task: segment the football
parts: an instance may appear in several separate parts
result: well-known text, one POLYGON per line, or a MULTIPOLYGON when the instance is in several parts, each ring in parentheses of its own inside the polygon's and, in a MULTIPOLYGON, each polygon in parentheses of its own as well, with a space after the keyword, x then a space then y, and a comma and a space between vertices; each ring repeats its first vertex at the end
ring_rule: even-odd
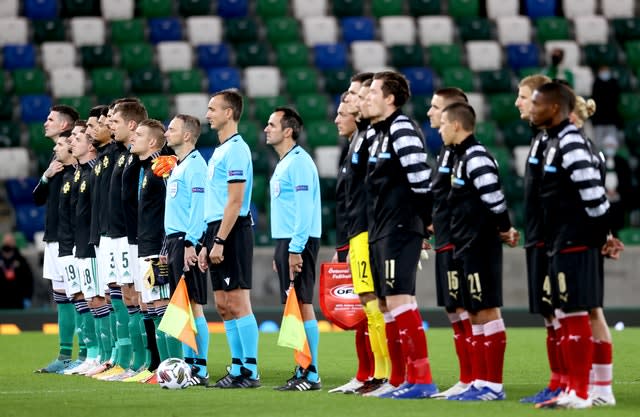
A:
POLYGON ((191 368, 184 360, 177 358, 169 358, 161 362, 156 371, 158 384, 164 389, 181 389, 186 388, 188 382, 191 377, 191 368))

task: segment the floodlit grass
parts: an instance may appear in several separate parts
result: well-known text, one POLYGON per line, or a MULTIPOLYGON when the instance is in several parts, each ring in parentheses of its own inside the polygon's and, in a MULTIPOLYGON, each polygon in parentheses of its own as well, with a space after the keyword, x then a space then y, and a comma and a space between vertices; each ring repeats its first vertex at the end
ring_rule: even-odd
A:
MULTIPOLYGON (((464 403, 430 400, 386 400, 327 393, 328 389, 346 382, 355 372, 354 336, 351 332, 321 334, 320 370, 324 389, 318 392, 278 392, 271 389, 289 377, 293 368, 292 351, 276 346, 276 334, 261 334, 259 361, 263 387, 255 390, 228 390, 193 388, 180 391, 161 390, 157 386, 97 381, 85 377, 32 374, 33 370, 52 359, 57 348, 57 337, 30 332, 15 336, 0 336, 0 417, 18 416, 111 417, 125 415, 138 417, 181 416, 272 416, 276 417, 350 416, 437 416, 456 417, 485 416, 531 416, 543 413, 584 414, 612 417, 640 415, 640 329, 633 328, 614 333, 614 391, 619 404, 615 407, 580 411, 543 411, 518 403, 519 398, 537 391, 547 382, 546 358, 543 329, 515 329, 509 329, 505 373, 506 401, 487 403, 464 403)), ((450 331, 446 329, 429 329, 428 334, 430 356, 435 382, 445 390, 457 380, 457 368, 450 331)), ((229 357, 224 334, 212 334, 209 355, 209 368, 213 381, 223 375, 229 357)))

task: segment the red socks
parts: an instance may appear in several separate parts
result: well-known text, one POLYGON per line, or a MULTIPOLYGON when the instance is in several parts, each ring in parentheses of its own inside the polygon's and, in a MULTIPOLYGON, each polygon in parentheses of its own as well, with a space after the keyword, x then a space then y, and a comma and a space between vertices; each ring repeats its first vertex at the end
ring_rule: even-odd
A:
POLYGON ((389 379, 389 383, 397 387, 405 381, 405 362, 403 354, 401 341, 397 326, 390 313, 385 313, 385 326, 387 343, 391 365, 391 370, 389 379))
POLYGON ((373 375, 374 365, 373 356, 367 331, 368 328, 366 319, 356 328, 355 335, 355 339, 356 351, 358 359, 358 368, 356 376, 357 379, 362 382, 366 381, 373 375))
POLYGON ((470 343, 467 342, 472 338, 471 324, 466 311, 463 316, 462 313, 457 321, 452 322, 452 327, 454 334, 454 344, 459 363, 459 381, 463 383, 470 383, 473 381, 471 360, 470 343))
POLYGON ((504 322, 501 318, 484 324, 484 355, 486 362, 486 378, 482 378, 487 382, 502 384, 503 378, 504 357, 506 348, 506 334, 504 322))
POLYGON ((569 385, 569 389, 574 390, 579 397, 584 398, 588 398, 589 375, 593 358, 593 348, 592 334, 588 312, 566 313, 565 316, 561 321, 562 326, 566 328, 565 336, 566 350, 566 363, 570 380, 569 385))
POLYGON ((402 348, 405 356, 407 367, 410 371, 407 376, 407 383, 424 384, 432 384, 432 378, 429 361, 428 362, 426 337, 421 318, 417 309, 412 309, 408 306, 400 306, 392 311, 402 342, 402 348))

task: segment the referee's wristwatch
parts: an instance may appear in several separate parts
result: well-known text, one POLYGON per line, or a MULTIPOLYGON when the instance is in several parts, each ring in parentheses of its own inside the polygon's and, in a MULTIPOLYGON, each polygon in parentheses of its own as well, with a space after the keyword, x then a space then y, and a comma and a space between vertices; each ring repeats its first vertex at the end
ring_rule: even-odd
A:
POLYGON ((220 245, 224 245, 226 242, 226 240, 219 237, 220 236, 216 236, 213 238, 213 242, 216 244, 220 245))

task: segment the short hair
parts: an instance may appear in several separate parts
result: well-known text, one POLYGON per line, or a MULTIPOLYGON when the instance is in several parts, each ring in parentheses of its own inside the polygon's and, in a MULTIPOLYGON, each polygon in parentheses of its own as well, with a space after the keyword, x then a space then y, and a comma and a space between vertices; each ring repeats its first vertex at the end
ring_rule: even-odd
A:
POLYGON ((223 100, 227 103, 228 107, 232 109, 232 116, 234 121, 238 122, 242 116, 243 108, 243 100, 242 96, 238 90, 234 88, 226 89, 214 93, 213 97, 222 96, 223 100))
POLYGON ((382 88, 383 96, 386 97, 392 93, 394 96, 394 106, 399 107, 403 106, 411 96, 408 81, 404 75, 398 72, 392 71, 383 71, 375 74, 372 80, 382 80, 383 82, 382 88))
POLYGON ((468 98, 462 89, 455 87, 445 87, 439 89, 435 91, 434 95, 437 95, 448 101, 455 102, 461 102, 468 103, 468 98))
POLYGON ((165 127, 162 122, 155 119, 145 119, 138 124, 139 127, 143 126, 148 127, 151 133, 155 138, 159 140, 160 147, 164 146, 164 134, 166 131, 165 127))
POLYGON ((523 78, 519 83, 517 87, 526 87, 530 88, 532 92, 537 89, 541 86, 552 81, 548 76, 541 74, 534 74, 523 78))
POLYGON ((558 82, 552 81, 552 82, 544 84, 537 88, 538 93, 542 94, 553 103, 560 105, 562 111, 568 115, 575 107, 576 101, 576 97, 573 91, 567 86, 558 82))
POLYGON ((65 138, 69 138, 71 134, 71 130, 67 130, 62 132, 59 134, 59 137, 65 138))
POLYGON ((66 121, 72 124, 79 119, 79 115, 78 111, 74 108, 68 105, 58 104, 51 107, 50 111, 59 113, 62 117, 66 119, 66 121))
POLYGON ((362 83, 366 81, 367 80, 373 79, 374 73, 372 72, 362 72, 360 73, 354 74, 350 79, 351 82, 357 82, 362 83))
POLYGON ((183 129, 191 133, 194 140, 192 141, 196 144, 201 132, 201 125, 199 119, 193 116, 184 114, 177 114, 175 118, 183 121, 183 129))
POLYGON ((119 98, 114 100, 110 103, 108 107, 109 109, 113 109, 119 104, 130 102, 141 103, 140 99, 136 97, 126 97, 122 98, 119 98))
POLYGON ((449 121, 458 121, 461 125, 464 130, 469 131, 473 131, 475 127, 476 120, 476 116, 475 111, 472 106, 466 103, 460 102, 455 102, 450 104, 443 109, 442 114, 447 113, 447 117, 449 121))
POLYGON ((108 111, 108 106, 104 105, 100 105, 93 107, 89 112, 89 117, 93 117, 98 118, 103 114, 103 110, 104 111, 106 115, 106 111, 108 111))
POLYGON ((120 113, 124 121, 127 122, 132 120, 138 123, 148 118, 148 114, 146 109, 143 104, 138 101, 128 101, 117 104, 113 111, 115 115, 115 113, 120 113))
POLYGON ((340 103, 345 103, 346 101, 347 96, 348 98, 349 93, 347 92, 343 92, 340 97, 340 103))
POLYGON ((367 79, 361 83, 361 87, 370 87, 373 81, 373 78, 369 78, 371 79, 367 79))
POLYGON ((85 132, 87 127, 87 123, 86 120, 76 120, 74 124, 74 128, 76 127, 80 127, 82 132, 84 133, 85 132))
POLYGON ((290 107, 286 106, 279 106, 281 107, 276 107, 275 112, 282 112, 283 114, 281 120, 281 127, 283 130, 287 128, 292 128, 292 138, 297 141, 300 134, 304 125, 302 118, 296 110, 290 107))
POLYGON ((585 121, 590 117, 596 112, 596 102, 592 99, 587 100, 581 96, 576 96, 576 103, 573 111, 579 120, 579 122, 575 124, 580 126, 577 127, 582 127, 585 121))

